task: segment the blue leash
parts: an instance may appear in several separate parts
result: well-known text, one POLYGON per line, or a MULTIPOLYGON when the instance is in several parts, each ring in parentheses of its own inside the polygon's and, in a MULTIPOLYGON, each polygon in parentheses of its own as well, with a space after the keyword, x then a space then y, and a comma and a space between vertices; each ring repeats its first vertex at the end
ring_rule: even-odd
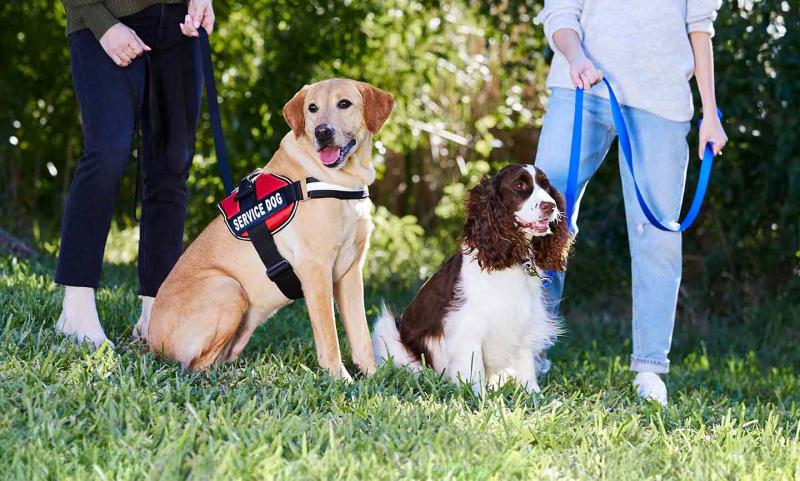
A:
POLYGON ((212 134, 214 142, 218 168, 224 187, 226 194, 230 194, 234 187, 231 173, 227 158, 227 152, 222 127, 220 111, 217 98, 217 93, 213 71, 210 46, 207 32, 202 27, 199 29, 204 80, 209 111, 212 134))
MULTIPOLYGON (((680 222, 662 222, 655 216, 645 200, 637 183, 632 158, 632 151, 629 133, 619 104, 610 83, 604 78, 603 80, 608 89, 613 120, 616 127, 621 149, 632 177, 637 198, 644 215, 652 225, 663 231, 682 232, 688 229, 696 219, 701 208, 709 183, 713 164, 714 154, 711 143, 706 144, 700 170, 700 175, 693 200, 684 220, 680 222)), ((575 203, 577 199, 577 186, 580 161, 584 90, 579 88, 575 92, 575 108, 567 185, 565 195, 566 211, 567 219, 571 227, 575 203)), ((718 117, 722 118, 721 112, 717 111, 718 117)))

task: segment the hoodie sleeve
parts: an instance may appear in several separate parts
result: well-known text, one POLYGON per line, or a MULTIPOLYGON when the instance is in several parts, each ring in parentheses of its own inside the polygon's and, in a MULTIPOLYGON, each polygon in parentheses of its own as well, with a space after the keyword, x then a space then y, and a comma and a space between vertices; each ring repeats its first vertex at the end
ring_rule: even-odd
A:
POLYGON ((721 0, 687 0, 687 12, 686 21, 688 33, 697 32, 703 32, 707 33, 713 37, 714 33, 714 29, 713 22, 717 15, 717 11, 721 5, 721 0))
POLYGON ((552 49, 556 49, 553 39, 553 34, 560 29, 569 29, 574 31, 578 34, 579 38, 583 39, 583 33, 580 24, 580 18, 583 7, 583 0, 546 0, 544 7, 539 14, 533 21, 537 24, 542 24, 544 28, 544 32, 552 49))

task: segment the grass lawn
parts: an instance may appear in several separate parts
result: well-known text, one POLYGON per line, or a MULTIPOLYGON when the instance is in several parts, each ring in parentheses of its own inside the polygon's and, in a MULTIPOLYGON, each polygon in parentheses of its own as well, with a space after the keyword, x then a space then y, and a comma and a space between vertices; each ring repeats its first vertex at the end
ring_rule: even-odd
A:
MULTIPOLYGON (((542 382, 543 394, 531 396, 509 387, 476 399, 467 388, 444 382, 430 372, 418 378, 396 369, 381 369, 376 376, 349 384, 331 380, 316 369, 310 329, 303 304, 291 305, 257 332, 239 361, 201 374, 187 373, 128 342, 137 307, 134 268, 108 265, 99 297, 101 318, 116 348, 91 351, 57 335, 53 328, 62 297, 52 280, 52 260, 22 261, 0 256, 0 480, 69 479, 555 479, 800 479, 800 354, 797 331, 787 333, 781 326, 796 326, 797 306, 751 313, 743 326, 681 334, 677 339, 670 378, 671 404, 666 410, 634 399, 626 367, 630 346, 618 328, 589 311, 570 313, 568 333, 550 355, 555 366, 542 382)), ((371 318, 376 314, 378 295, 367 300, 371 318)), ((409 299, 405 293, 388 296, 398 306, 409 299)))

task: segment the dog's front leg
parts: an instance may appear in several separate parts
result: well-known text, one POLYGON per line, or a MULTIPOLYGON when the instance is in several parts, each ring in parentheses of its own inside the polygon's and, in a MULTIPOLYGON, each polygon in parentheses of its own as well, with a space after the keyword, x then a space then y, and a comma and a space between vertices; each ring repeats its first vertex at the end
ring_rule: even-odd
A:
POLYGON ((445 373, 451 380, 468 384, 476 395, 480 395, 481 391, 485 384, 485 370, 482 349, 479 344, 459 344, 458 350, 448 353, 450 357, 448 365, 445 373))
POLYGON ((364 305, 363 279, 360 262, 355 262, 340 280, 336 282, 334 286, 335 297, 347 336, 353 362, 363 372, 368 375, 374 374, 376 367, 364 305))
POLYGON ((301 278, 303 286, 305 298, 313 333, 319 366, 326 370, 335 378, 340 378, 348 380, 353 380, 343 364, 336 330, 333 300, 333 289, 331 271, 330 267, 322 266, 314 266, 301 278))
POLYGON ((533 350, 529 348, 522 348, 511 366, 514 372, 513 379, 530 393, 537 393, 541 391, 536 375, 535 356, 533 350))

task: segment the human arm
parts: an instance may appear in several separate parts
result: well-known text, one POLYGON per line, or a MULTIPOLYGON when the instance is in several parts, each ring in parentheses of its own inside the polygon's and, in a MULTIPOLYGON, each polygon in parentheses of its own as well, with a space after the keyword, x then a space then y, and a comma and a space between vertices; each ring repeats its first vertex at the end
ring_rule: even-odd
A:
POLYGON ((702 159, 707 143, 712 143, 712 148, 715 154, 720 153, 728 140, 721 122, 717 114, 717 106, 715 90, 713 52, 711 38, 714 32, 713 27, 713 20, 716 15, 716 10, 719 6, 718 0, 690 0, 687 5, 687 29, 694 56, 695 66, 694 74, 701 100, 703 115, 699 136, 698 156, 702 159))
POLYGON ((602 73, 587 57, 582 46, 581 40, 582 32, 580 24, 580 17, 583 6, 583 0, 547 0, 543 9, 536 18, 536 22, 543 24, 546 37, 553 49, 561 52, 570 64, 570 75, 573 82, 578 88, 589 88, 602 80, 602 73))

